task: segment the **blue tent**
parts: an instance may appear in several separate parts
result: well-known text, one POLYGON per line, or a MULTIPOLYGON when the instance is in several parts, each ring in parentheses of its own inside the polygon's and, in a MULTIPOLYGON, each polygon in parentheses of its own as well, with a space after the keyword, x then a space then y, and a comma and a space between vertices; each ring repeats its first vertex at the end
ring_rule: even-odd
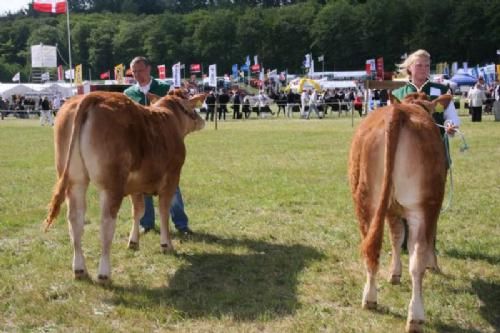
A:
POLYGON ((450 80, 454 82, 459 86, 465 85, 468 86, 472 86, 477 82, 477 78, 474 77, 463 70, 462 69, 457 71, 457 72, 450 80))

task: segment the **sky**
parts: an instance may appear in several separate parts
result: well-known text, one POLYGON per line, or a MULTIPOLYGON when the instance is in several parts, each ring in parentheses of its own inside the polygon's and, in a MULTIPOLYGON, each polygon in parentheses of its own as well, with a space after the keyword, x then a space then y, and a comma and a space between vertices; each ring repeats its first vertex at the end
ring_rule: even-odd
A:
POLYGON ((29 7, 28 6, 28 4, 33 0, 0 0, 0 15, 2 15, 9 11, 14 12, 18 11, 20 9, 29 7))

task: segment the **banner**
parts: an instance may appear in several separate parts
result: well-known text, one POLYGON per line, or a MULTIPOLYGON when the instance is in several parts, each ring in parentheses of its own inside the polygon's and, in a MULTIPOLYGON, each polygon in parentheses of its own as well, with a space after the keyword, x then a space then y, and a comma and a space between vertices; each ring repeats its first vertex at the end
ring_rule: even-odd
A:
POLYGON ((122 83, 124 79, 124 66, 123 64, 119 64, 114 67, 114 77, 117 82, 118 80, 118 83, 122 83))
POLYGON ((83 82, 83 75, 82 64, 78 64, 80 65, 75 66, 75 83, 76 85, 84 83, 83 82))
POLYGON ((108 71, 100 74, 100 78, 101 80, 110 79, 110 71, 108 71))
POLYGON ((173 84, 174 88, 178 88, 181 87, 181 66, 180 61, 172 66, 172 72, 173 84))
POLYGON ((31 45, 31 67, 52 68, 57 68, 57 48, 54 46, 40 44, 38 45, 31 45))
POLYGON ((254 65, 255 65, 259 64, 258 57, 258 55, 254 55, 254 65))
POLYGON ((368 76, 372 75, 372 73, 374 73, 376 69, 376 63, 375 59, 367 59, 365 65, 365 69, 367 73, 368 76))
POLYGON ((384 66, 383 57, 379 57, 381 58, 377 58, 376 63, 376 79, 379 80, 383 80, 384 78, 384 66))
POLYGON ((209 86, 212 87, 217 87, 217 73, 216 64, 213 64, 209 66, 209 86))
POLYGON ((251 64, 250 59, 248 54, 246 57, 245 65, 249 68, 251 64))
POLYGON ((64 80, 63 73, 64 73, 63 66, 61 65, 59 65, 57 69, 58 81, 62 81, 64 80))
POLYGON ((237 78, 238 76, 239 71, 238 68, 238 64, 233 64, 232 67, 232 74, 233 78, 237 78))
POLYGON ((500 66, 498 63, 496 66, 496 70, 497 80, 499 80, 500 82, 500 66))
POLYGON ((303 64, 304 67, 306 68, 310 68, 311 64, 311 54, 306 54, 305 57, 303 64))
POLYGON ((35 11, 48 13, 52 13, 57 14, 66 13, 66 8, 67 4, 66 0, 34 0, 33 3, 33 8, 35 11))
POLYGON ((166 78, 166 68, 164 64, 160 65, 157 66, 158 72, 158 78, 163 80, 164 79, 166 78))
POLYGON ((65 71, 65 78, 69 80, 74 80, 75 76, 75 71, 74 69, 70 69, 65 71))
POLYGON ((15 82, 20 82, 20 72, 18 72, 12 77, 12 81, 15 82))
POLYGON ((260 66, 259 64, 255 64, 250 67, 252 73, 259 72, 260 72, 260 66))
POLYGON ((197 73, 201 72, 201 64, 191 64, 190 67, 190 72, 193 73, 197 73))

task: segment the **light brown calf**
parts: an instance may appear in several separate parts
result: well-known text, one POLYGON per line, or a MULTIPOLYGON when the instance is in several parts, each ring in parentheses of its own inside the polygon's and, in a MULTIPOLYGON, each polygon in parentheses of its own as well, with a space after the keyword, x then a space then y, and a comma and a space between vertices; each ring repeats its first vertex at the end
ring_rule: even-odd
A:
POLYGON ((160 99, 149 107, 141 106, 121 93, 97 92, 75 97, 67 101, 59 111, 56 120, 54 129, 55 159, 58 177, 45 223, 47 229, 59 213, 62 202, 66 199, 68 207, 68 215, 70 234, 74 248, 73 269, 76 278, 88 276, 81 244, 81 239, 83 234, 86 205, 86 192, 90 181, 99 190, 101 213, 101 240, 102 252, 99 266, 98 279, 101 283, 111 280, 110 251, 115 228, 116 218, 124 196, 132 195, 134 221, 129 239, 129 248, 137 248, 139 243, 139 220, 144 214, 143 194, 158 194, 161 220, 160 233, 160 245, 165 252, 173 250, 168 224, 170 203, 178 185, 182 166, 185 159, 184 137, 189 133, 204 127, 204 122, 194 110, 194 106, 204 100, 205 96, 200 94, 188 100, 182 91, 177 91, 160 99))
POLYGON ((409 269, 412 279, 412 296, 409 306, 406 330, 410 332, 419 332, 423 331, 424 313, 422 294, 422 281, 426 267, 437 268, 434 246, 437 222, 444 194, 446 175, 446 168, 444 146, 438 129, 430 114, 436 109, 441 110, 447 106, 451 99, 450 95, 444 95, 431 102, 426 101, 425 94, 410 95, 402 104, 396 103, 376 110, 367 117, 356 130, 351 147, 349 166, 349 173, 352 193, 362 238, 362 250, 367 272, 367 280, 364 288, 362 304, 364 308, 375 308, 377 303, 376 277, 383 238, 384 218, 389 225, 392 245, 392 256, 390 281, 395 284, 399 283, 402 270, 400 256, 404 232, 401 218, 406 218, 409 228, 408 248, 410 259, 409 269))

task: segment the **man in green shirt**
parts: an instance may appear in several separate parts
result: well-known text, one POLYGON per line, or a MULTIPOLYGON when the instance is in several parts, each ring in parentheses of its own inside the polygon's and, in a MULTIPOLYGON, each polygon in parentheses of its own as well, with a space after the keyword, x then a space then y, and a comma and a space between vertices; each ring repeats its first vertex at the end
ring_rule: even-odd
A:
MULTIPOLYGON (((124 91, 124 94, 136 102, 143 105, 149 105, 148 92, 159 96, 165 96, 168 92, 171 86, 161 81, 151 77, 151 65, 145 57, 135 57, 130 64, 133 76, 137 83, 124 91)), ((178 186, 172 200, 170 208, 170 213, 173 222, 177 230, 185 236, 194 234, 188 226, 188 218, 184 209, 184 205, 181 192, 178 186)), ((145 211, 144 215, 140 221, 140 225, 146 233, 154 228, 155 222, 155 214, 152 195, 145 195, 145 211)))

